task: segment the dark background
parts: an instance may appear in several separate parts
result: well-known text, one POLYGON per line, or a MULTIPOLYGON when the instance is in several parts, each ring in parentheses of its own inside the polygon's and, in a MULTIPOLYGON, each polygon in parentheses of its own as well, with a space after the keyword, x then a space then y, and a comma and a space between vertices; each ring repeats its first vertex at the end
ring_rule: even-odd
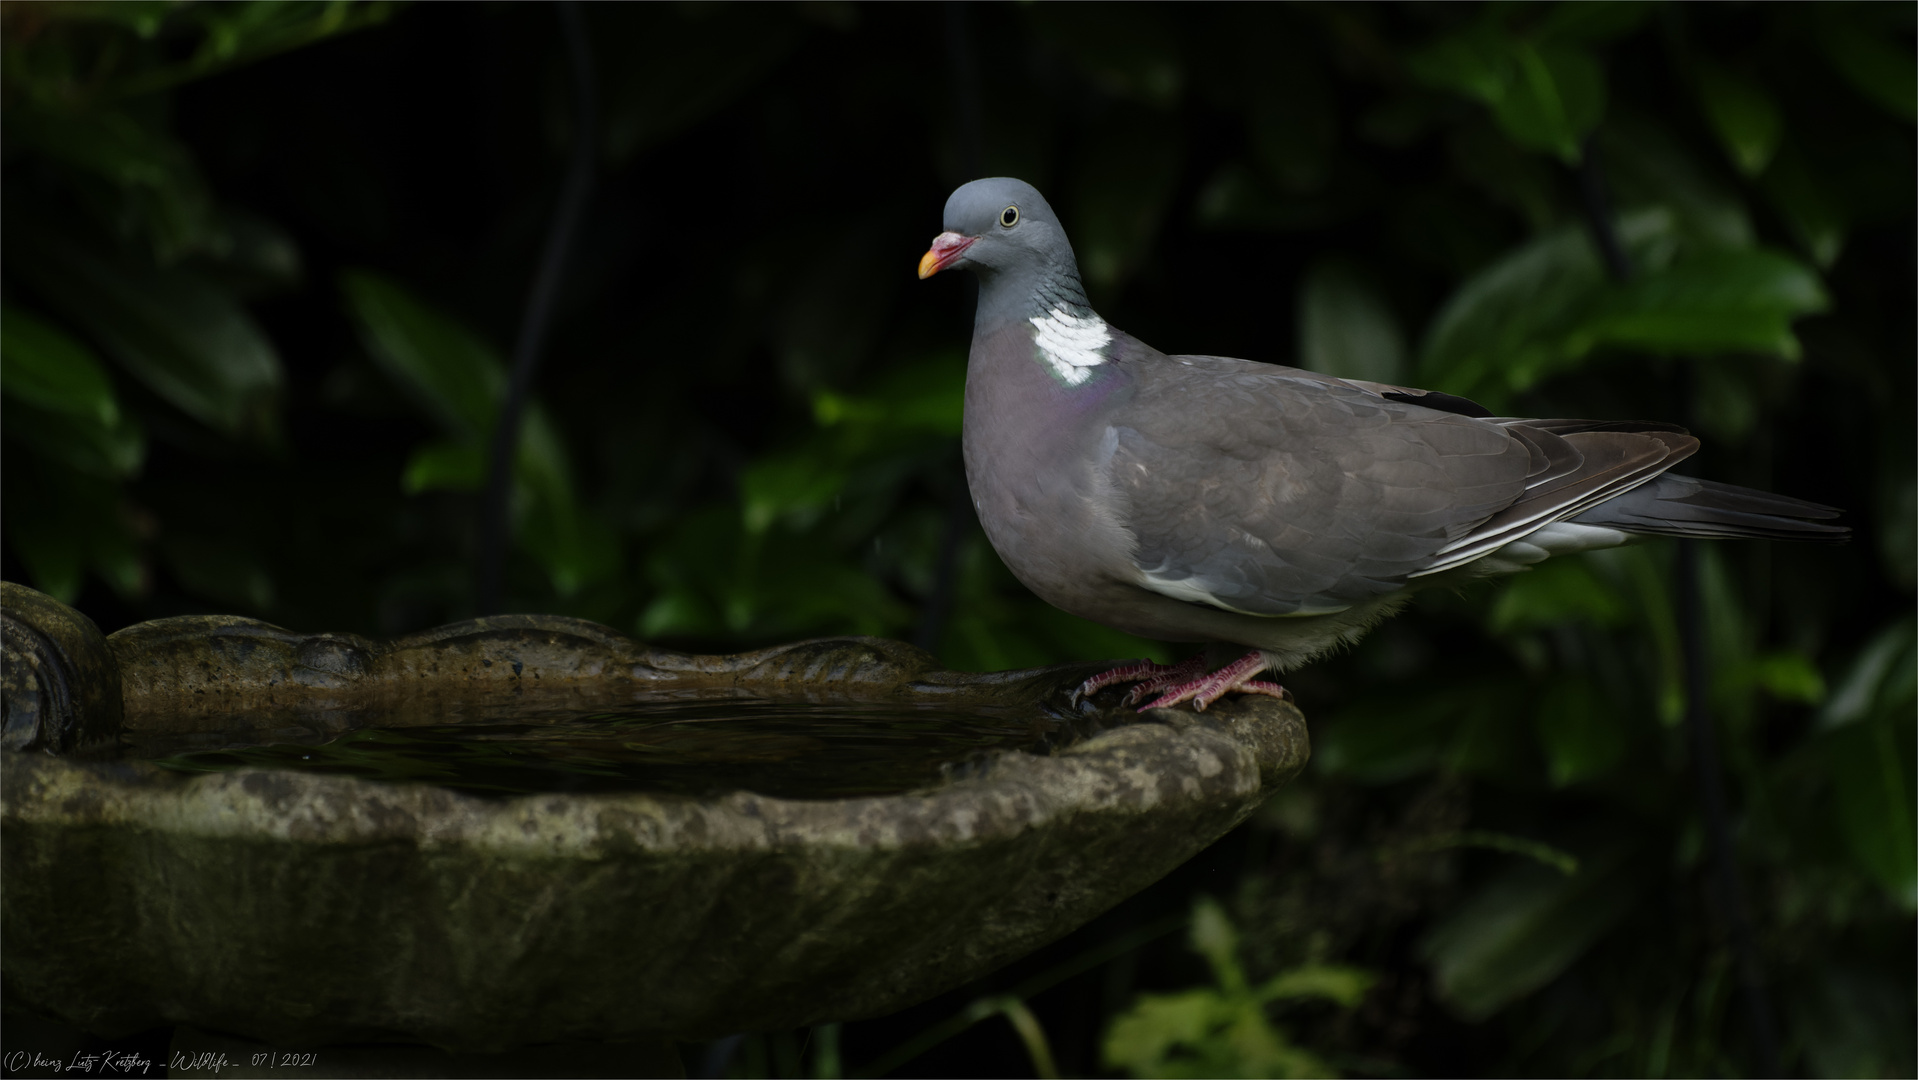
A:
MULTIPOLYGON (((1150 891, 1005 973, 894 1017, 686 1049, 688 1064, 742 1075, 858 1072, 983 997, 1017 992, 1065 1073, 1732 1074, 1910 1075, 1914 1068, 1913 614, 1913 9, 1908 5, 598 5, 581 6, 592 92, 590 186, 552 307, 513 485, 503 607, 578 615, 671 647, 721 652, 822 633, 874 633, 917 640, 961 670, 1174 652, 1053 612, 1010 579, 965 509, 956 438, 973 283, 912 277, 951 188, 975 175, 1017 175, 1042 188, 1069 228, 1101 314, 1164 351, 1226 354, 1449 390, 1510 414, 1685 421, 1706 441, 1685 472, 1835 504, 1857 532, 1848 547, 1716 544, 1698 554, 1696 621, 1669 542, 1556 562, 1505 584, 1425 598, 1354 651, 1286 678, 1314 727, 1313 767, 1255 819, 1150 891), (1270 1036, 1262 1051, 1220 1035, 1179 1044, 1138 994, 1186 993, 1270 1036), (1704 651, 1715 754, 1697 754, 1682 660, 1689 637, 1704 651), (1234 991, 1230 967, 1259 987, 1301 971, 1342 988, 1295 998, 1234 991), (1168 931, 1042 990, 1059 966, 1157 929, 1168 931), (1728 784, 1726 831, 1714 831, 1699 785, 1712 770, 1728 784), (1100 1055, 1112 1031, 1158 1050, 1100 1055), (1711 869, 1718 850, 1735 861, 1734 892, 1711 869)), ((4 535, 0 569, 116 628, 168 614, 233 611, 294 628, 391 636, 474 615, 486 447, 582 126, 561 8, 541 5, 8 4, 4 5, 4 535)), ((1037 1066, 1002 1014, 994 1014, 896 1073, 1017 1076, 1037 1066)))

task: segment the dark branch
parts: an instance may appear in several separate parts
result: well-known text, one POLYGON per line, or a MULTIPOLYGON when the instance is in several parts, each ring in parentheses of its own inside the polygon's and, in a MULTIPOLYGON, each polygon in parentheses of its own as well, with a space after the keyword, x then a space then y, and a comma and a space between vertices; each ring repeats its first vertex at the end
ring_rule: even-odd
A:
MULTIPOLYGON (((1678 546, 1676 591, 1678 628, 1681 641, 1686 696, 1685 723, 1698 778, 1712 859, 1711 888, 1722 917, 1728 922, 1759 1075, 1780 1076, 1773 1022, 1749 911, 1738 873, 1721 760, 1707 700, 1710 682, 1704 634, 1697 540, 1680 540, 1678 546)), ((1587 223, 1610 277, 1620 284, 1630 279, 1632 270, 1619 237, 1592 139, 1587 138, 1577 172, 1587 223)), ((1692 411, 1688 379, 1684 389, 1688 414, 1692 411)))
POLYGON ((496 614, 501 606, 504 564, 510 529, 509 506, 521 422, 547 334, 555 300, 579 222, 592 187, 597 128, 593 70, 582 17, 577 4, 566 0, 557 6, 574 85, 575 109, 574 141, 564 184, 547 234, 540 262, 526 301, 506 392, 492 436, 487 484, 481 508, 480 547, 477 588, 477 615, 496 614))

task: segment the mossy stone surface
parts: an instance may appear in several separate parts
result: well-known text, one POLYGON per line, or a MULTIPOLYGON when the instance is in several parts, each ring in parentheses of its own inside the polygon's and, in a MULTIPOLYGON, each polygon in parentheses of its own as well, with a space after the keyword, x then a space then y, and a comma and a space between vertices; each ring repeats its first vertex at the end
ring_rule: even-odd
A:
MULTIPOLYGON (((885 797, 788 801, 741 791, 704 799, 642 793, 479 798, 433 786, 264 769, 188 777, 144 762, 13 752, 3 755, 0 923, 6 1001, 107 1036, 178 1022, 282 1046, 389 1040, 484 1052, 549 1042, 701 1038, 881 1015, 955 987, 1063 935, 1165 874, 1238 823, 1306 762, 1306 725, 1289 701, 1226 701, 1203 715, 1159 709, 1138 721, 1115 709, 1109 730, 1049 755, 1004 753, 978 774, 920 791, 885 797)), ((506 697, 593 706, 673 695, 743 694, 779 700, 1063 704, 1095 664, 983 675, 942 671, 927 653, 897 642, 843 637, 724 657, 670 654, 577 619, 525 616, 469 622, 384 644, 342 635, 300 635, 246 619, 192 618, 141 624, 108 638, 129 730, 201 730, 236 722, 344 731, 405 705, 408 715, 506 697)))

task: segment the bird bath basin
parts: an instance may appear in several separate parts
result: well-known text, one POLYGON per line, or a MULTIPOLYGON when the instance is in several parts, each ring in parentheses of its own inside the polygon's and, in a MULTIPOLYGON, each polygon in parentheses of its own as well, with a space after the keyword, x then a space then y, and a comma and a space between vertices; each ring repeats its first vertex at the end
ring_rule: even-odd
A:
POLYGON ((488 1053, 537 1044, 702 1038, 882 1015, 960 985, 1065 934, 1155 880, 1229 830, 1305 764, 1309 744, 1297 709, 1269 698, 1223 702, 1205 715, 1074 705, 1068 693, 1095 665, 988 674, 945 672, 922 650, 875 638, 831 638, 725 657, 656 650, 583 620, 529 615, 475 620, 384 643, 339 634, 303 635, 240 617, 184 617, 139 624, 103 639, 87 619, 35 591, 5 583, 5 709, 0 852, 0 976, 6 1004, 111 1038, 170 1023, 285 1047, 393 1041, 488 1053))

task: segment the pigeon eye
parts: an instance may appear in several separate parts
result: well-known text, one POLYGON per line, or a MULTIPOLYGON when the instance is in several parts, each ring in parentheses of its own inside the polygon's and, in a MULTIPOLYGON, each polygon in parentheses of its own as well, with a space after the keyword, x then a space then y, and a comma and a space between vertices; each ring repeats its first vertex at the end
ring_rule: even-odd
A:
POLYGON ((1017 224, 1019 217, 1019 209, 1015 206, 1009 206, 1004 209, 999 217, 1000 224, 1004 227, 1010 228, 1017 224))

